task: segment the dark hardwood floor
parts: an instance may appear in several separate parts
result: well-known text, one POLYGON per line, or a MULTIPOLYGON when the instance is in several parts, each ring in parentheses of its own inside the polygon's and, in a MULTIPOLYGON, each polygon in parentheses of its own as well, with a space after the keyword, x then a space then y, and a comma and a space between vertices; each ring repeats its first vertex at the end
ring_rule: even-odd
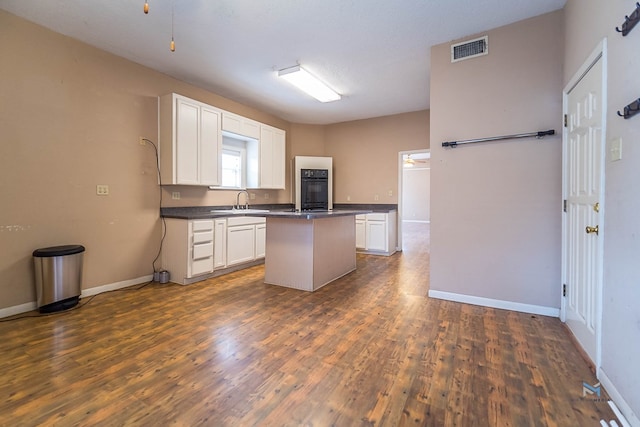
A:
POLYGON ((599 426, 599 420, 615 418, 605 400, 582 396, 582 382, 597 382, 558 319, 435 300, 427 298, 429 270, 428 225, 412 224, 405 235, 405 251, 390 257, 358 255, 356 271, 314 293, 310 293, 262 284, 264 268, 260 266, 188 286, 151 284, 139 290, 101 294, 81 308, 61 314, 0 323, 0 424, 4 426, 71 425, 220 426, 385 426, 408 425, 449 426, 599 426))

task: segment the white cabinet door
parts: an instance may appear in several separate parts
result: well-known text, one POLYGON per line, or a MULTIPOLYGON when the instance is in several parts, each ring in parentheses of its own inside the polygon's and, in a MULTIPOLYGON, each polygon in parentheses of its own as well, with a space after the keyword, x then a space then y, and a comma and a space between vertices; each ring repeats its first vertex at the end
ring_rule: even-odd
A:
POLYGON ((366 220, 360 220, 356 219, 355 225, 356 229, 356 248, 361 249, 366 249, 366 220))
POLYGON ((196 185, 199 184, 198 172, 199 168, 198 160, 199 144, 198 128, 199 118, 199 107, 179 97, 176 101, 176 116, 175 120, 176 136, 176 157, 175 161, 176 177, 176 184, 196 185))
POLYGON ((387 251, 387 243, 388 239, 387 232, 386 221, 373 221, 367 220, 366 225, 366 250, 387 251))
POLYGON ((260 135, 260 159, 259 163, 260 167, 260 188, 285 189, 285 167, 286 133, 279 129, 264 125, 262 125, 260 135))
POLYGON ((285 175, 286 139, 286 135, 284 131, 275 128, 272 146, 272 165, 273 169, 272 176, 272 188, 279 189, 285 189, 285 175))
POLYGON ((221 137, 220 110, 206 104, 175 94, 169 94, 161 97, 160 104, 160 161, 163 184, 200 185, 220 185, 221 137))
POLYGON ((256 232, 255 239, 256 237, 255 256, 256 259, 265 257, 266 239, 266 224, 259 224, 255 226, 256 228, 256 232))
POLYGON ((241 226, 231 226, 227 227, 227 266, 230 266, 244 262, 252 261, 255 256, 255 225, 243 225, 241 226))
POLYGON ((226 241, 227 235, 226 226, 227 222, 226 219, 216 219, 214 227, 214 269, 226 267, 226 241))
POLYGON ((262 126, 261 130, 259 158, 259 178, 260 176, 259 184, 260 188, 272 188, 273 182, 273 131, 269 127, 262 126))
POLYGON ((200 112, 200 130, 199 169, 200 173, 199 180, 199 184, 204 185, 220 185, 221 179, 221 145, 220 122, 220 113, 213 109, 205 107, 201 107, 200 112))

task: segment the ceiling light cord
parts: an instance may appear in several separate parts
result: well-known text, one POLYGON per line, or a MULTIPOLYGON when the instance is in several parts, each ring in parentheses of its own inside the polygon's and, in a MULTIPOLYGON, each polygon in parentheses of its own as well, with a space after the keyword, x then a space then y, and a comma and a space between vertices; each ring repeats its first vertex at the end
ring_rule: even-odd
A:
POLYGON ((172 6, 171 25, 172 25, 171 30, 171 35, 170 50, 171 52, 175 52, 174 30, 174 4, 172 1, 172 6))
MULTIPOLYGON (((171 21, 171 39, 169 47, 171 52, 175 52, 174 28, 174 3, 172 0, 171 21)), ((149 12, 149 5, 148 0, 145 0, 145 2, 143 8, 144 14, 148 14, 149 12)))

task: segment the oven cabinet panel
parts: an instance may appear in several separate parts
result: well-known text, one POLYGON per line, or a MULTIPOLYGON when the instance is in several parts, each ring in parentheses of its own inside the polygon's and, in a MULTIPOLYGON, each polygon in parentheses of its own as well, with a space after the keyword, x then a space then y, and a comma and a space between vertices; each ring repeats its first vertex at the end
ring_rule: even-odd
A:
POLYGON ((285 189, 285 161, 286 139, 286 133, 282 130, 266 125, 261 125, 260 131, 259 154, 259 188, 268 189, 285 189))
POLYGON ((211 106, 177 94, 170 94, 160 97, 160 165, 164 184, 194 185, 205 186, 220 184, 221 171, 220 167, 221 155, 221 110, 211 106))
POLYGON ((356 249, 361 252, 374 254, 389 255, 395 253, 397 244, 397 212, 393 210, 387 213, 373 213, 356 216, 356 249))
POLYGON ((214 252, 214 221, 209 219, 203 220, 190 220, 166 218, 166 235, 163 243, 162 256, 162 268, 170 272, 170 280, 175 283, 184 284, 193 283, 201 275, 205 275, 213 272, 214 252))

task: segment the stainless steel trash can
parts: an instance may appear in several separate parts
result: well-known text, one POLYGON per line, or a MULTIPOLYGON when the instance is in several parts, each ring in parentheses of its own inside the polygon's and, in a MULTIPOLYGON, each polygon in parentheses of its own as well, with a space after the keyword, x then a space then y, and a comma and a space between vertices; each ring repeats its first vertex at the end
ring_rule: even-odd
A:
POLYGON ((35 271, 35 281, 37 301, 37 305, 41 313, 47 313, 72 308, 78 303, 81 291, 83 264, 83 256, 85 249, 82 245, 65 245, 38 249, 33 252, 35 271))

